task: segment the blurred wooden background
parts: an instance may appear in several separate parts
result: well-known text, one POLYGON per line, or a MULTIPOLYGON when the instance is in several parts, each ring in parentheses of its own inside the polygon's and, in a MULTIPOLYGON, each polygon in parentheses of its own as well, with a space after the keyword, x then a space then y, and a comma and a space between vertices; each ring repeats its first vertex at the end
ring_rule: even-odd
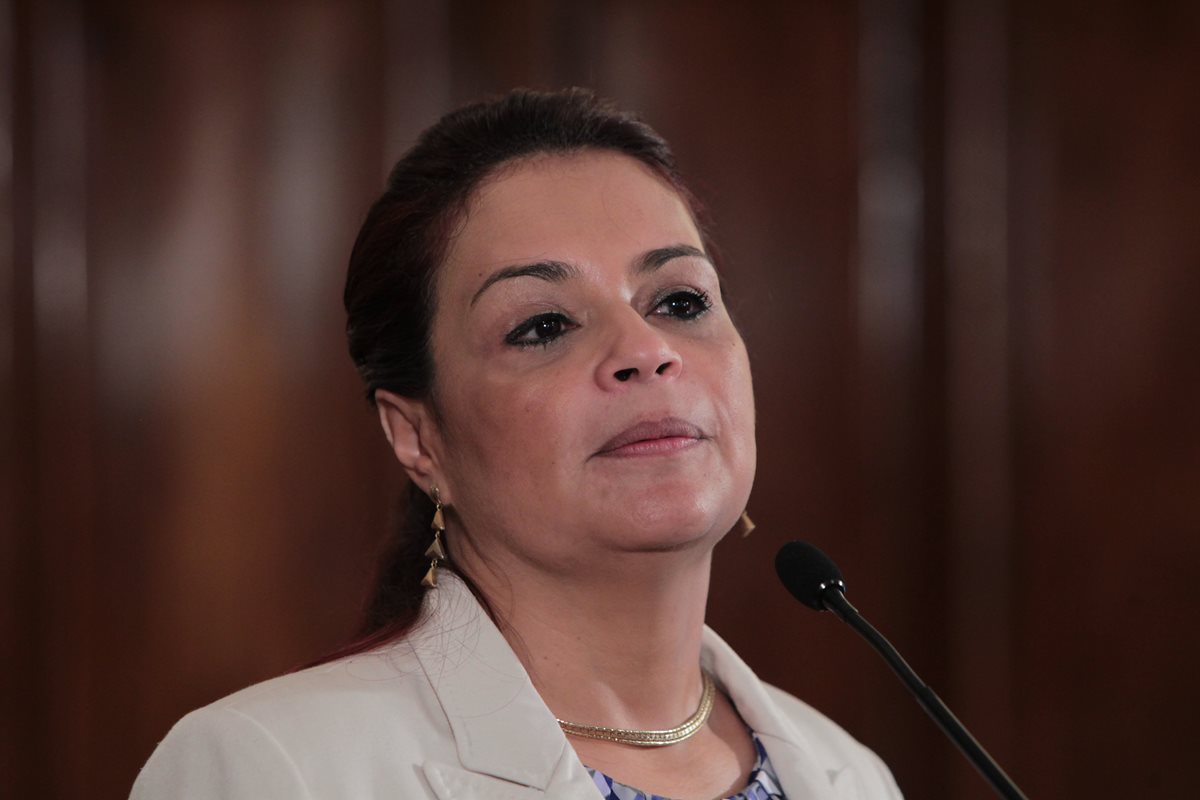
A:
POLYGON ((852 598, 900 648, 1033 797, 1188 797, 1200 663, 1192 636, 1200 598, 1200 4, 989 0, 729 3, 711 0, 175 2, 0 0, 0 785, 10 797, 122 798, 156 742, 186 710, 303 662, 336 644, 351 628, 399 479, 344 352, 339 292, 351 240, 388 167, 422 127, 456 104, 514 86, 591 85, 642 113, 669 138, 716 219, 740 321, 752 349, 760 417, 760 474, 751 506, 759 530, 719 548, 710 620, 762 674, 827 711, 885 757, 910 798, 975 798, 989 794, 876 658, 836 621, 800 610, 776 584, 770 560, 781 542, 802 536, 828 549, 847 572, 852 598))

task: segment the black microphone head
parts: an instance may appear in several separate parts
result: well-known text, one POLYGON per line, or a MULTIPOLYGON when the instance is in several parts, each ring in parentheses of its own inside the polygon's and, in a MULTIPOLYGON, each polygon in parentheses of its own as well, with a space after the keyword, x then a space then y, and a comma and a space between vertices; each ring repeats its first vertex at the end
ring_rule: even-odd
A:
POLYGON ((840 570, 829 557, 813 545, 800 541, 793 541, 786 544, 778 551, 775 561, 776 571, 783 584, 796 599, 819 612, 825 610, 823 596, 826 589, 833 587, 844 593, 845 587, 840 570))

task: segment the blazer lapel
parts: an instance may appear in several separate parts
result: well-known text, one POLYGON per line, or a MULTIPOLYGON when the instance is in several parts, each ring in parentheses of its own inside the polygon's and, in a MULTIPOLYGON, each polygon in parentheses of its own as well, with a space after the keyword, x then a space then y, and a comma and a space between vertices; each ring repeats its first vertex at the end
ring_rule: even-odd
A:
POLYGON ((429 762, 422 767, 438 798, 490 797, 515 799, 544 796, 593 800, 597 790, 514 652, 464 584, 449 573, 430 596, 430 618, 414 638, 414 650, 449 721, 461 765, 451 765, 429 762))
POLYGON ((595 800, 599 796, 590 776, 571 750, 564 753, 544 790, 539 788, 513 783, 494 776, 464 769, 460 766, 428 761, 422 768, 424 775, 438 800, 477 800, 482 797, 491 800, 532 800, 546 798, 557 800, 595 800))
POLYGON ((492 776, 470 771, 457 766, 432 762, 428 762, 421 768, 436 797, 440 800, 474 800, 478 798, 489 798, 489 800, 539 800, 545 797, 545 793, 540 789, 513 783, 492 776))
POLYGON ((781 713, 767 694, 762 683, 743 660, 713 631, 705 627, 701 662, 726 691, 743 719, 756 733, 766 749, 786 796, 816 800, 853 800, 858 797, 857 791, 848 794, 842 790, 849 786, 839 785, 836 775, 828 775, 812 757, 813 750, 803 733, 781 713))

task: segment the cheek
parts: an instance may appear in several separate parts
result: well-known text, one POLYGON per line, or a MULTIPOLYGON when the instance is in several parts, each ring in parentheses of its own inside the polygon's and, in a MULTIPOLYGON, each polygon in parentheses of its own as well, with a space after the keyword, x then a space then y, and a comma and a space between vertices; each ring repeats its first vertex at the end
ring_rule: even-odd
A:
POLYGON ((736 369, 731 371, 733 385, 731 389, 736 393, 744 424, 752 435, 755 427, 755 407, 753 383, 748 357, 743 344, 739 341, 737 348, 736 369))
POLYGON ((502 375, 489 375, 485 367, 473 371, 471 375, 448 375, 447 384, 462 387, 453 398, 446 398, 448 458, 458 474, 485 473, 474 476, 493 485, 545 481, 545 471, 556 464, 559 454, 571 445, 568 426, 571 405, 566 379, 534 380, 527 375, 518 381, 502 375))
POLYGON ((756 456, 754 391, 748 358, 744 345, 738 337, 730 346, 721 373, 721 393, 725 400, 725 412, 728 416, 726 421, 731 431, 732 445, 744 459, 748 460, 751 470, 756 456))

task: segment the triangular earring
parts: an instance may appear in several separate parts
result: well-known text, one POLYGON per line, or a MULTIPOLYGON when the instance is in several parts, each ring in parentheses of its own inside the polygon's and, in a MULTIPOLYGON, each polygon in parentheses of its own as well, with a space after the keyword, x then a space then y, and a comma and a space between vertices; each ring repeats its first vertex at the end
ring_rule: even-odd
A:
POLYGON ((431 487, 431 492, 435 505, 435 511, 431 525, 434 532, 434 540, 424 552, 425 556, 431 559, 429 568, 421 582, 422 587, 433 588, 437 586, 437 570, 440 563, 448 558, 441 539, 441 535, 445 530, 443 507, 437 485, 431 487))
POLYGON ((436 538, 438 534, 435 534, 435 538, 428 548, 424 551, 424 555, 432 559, 442 560, 446 560, 446 554, 440 538, 436 538))

